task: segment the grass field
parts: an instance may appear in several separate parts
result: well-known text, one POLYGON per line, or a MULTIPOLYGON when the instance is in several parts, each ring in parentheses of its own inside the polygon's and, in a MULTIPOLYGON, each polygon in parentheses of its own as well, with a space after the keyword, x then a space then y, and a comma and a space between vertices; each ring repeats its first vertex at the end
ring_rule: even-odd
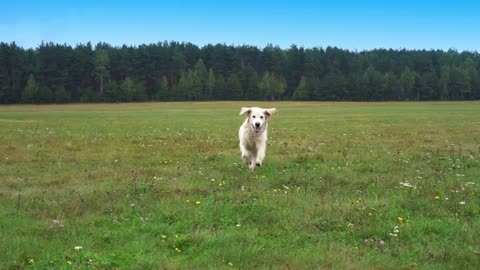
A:
POLYGON ((0 106, 0 269, 220 269, 479 269, 480 259, 480 102, 389 103, 303 103, 212 102, 28 106, 0 106), (236 132, 244 119, 239 115, 240 107, 249 105, 276 107, 280 113, 270 120, 267 155, 264 165, 251 173, 241 161, 236 132))

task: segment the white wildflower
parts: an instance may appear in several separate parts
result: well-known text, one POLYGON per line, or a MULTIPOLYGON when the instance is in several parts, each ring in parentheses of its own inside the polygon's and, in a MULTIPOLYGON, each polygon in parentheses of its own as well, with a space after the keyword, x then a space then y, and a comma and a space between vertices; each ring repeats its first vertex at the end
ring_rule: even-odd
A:
POLYGON ((400 182, 400 185, 405 187, 414 188, 416 187, 414 186, 408 182, 400 182))

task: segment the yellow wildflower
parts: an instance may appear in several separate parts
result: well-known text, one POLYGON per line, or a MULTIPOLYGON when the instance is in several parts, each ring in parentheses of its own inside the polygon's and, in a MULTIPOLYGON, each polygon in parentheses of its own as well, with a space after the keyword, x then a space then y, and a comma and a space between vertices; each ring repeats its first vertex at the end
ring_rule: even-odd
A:
POLYGON ((195 203, 198 205, 202 204, 201 203, 201 201, 196 201, 195 203))
POLYGON ((398 222, 402 223, 404 220, 402 217, 397 217, 398 222))
POLYGON ((435 195, 435 200, 439 200, 440 198, 441 197, 437 195, 436 197, 435 195))
POLYGON ((30 263, 28 264, 34 264, 34 259, 32 258, 31 259, 30 258, 28 262, 30 263))
POLYGON ((68 260, 67 263, 67 264, 72 265, 72 261, 68 260))

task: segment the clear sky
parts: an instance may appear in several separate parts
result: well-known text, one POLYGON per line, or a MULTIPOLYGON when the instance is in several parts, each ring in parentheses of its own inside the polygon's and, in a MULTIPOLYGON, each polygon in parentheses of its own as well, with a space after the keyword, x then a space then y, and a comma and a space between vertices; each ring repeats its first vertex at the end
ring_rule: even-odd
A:
POLYGON ((480 1, 454 0, 320 0, 315 1, 297 0, 285 1, 281 0, 271 1, 249 0, 198 1, 190 0, 167 1, 89 0, 13 0, 0 2, 0 42, 16 42, 19 46, 35 48, 42 40, 73 45, 90 41, 94 44, 101 41, 116 45, 136 45, 161 41, 187 41, 201 46, 211 43, 224 43, 230 45, 253 45, 261 47, 271 44, 286 48, 293 44, 306 47, 318 47, 335 46, 352 50, 360 50, 377 48, 410 49, 450 49, 480 51, 480 1))

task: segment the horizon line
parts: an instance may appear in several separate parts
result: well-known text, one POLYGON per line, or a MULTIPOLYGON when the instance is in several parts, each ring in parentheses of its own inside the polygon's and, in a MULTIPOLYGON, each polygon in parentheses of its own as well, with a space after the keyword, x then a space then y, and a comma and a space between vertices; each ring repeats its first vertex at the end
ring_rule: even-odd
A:
POLYGON ((339 46, 331 45, 306 46, 293 43, 288 46, 282 46, 277 44, 269 43, 263 46, 244 43, 242 44, 237 44, 233 43, 229 44, 225 42, 215 42, 199 45, 190 41, 166 40, 146 43, 142 42, 137 44, 130 44, 124 43, 120 45, 111 43, 104 41, 90 41, 78 42, 74 45, 67 42, 62 43, 53 41, 42 41, 34 47, 32 46, 26 46, 17 44, 17 41, 0 41, 2 43, 10 45, 12 44, 23 49, 28 50, 30 49, 35 50, 39 48, 43 44, 49 44, 65 46, 69 46, 73 48, 90 43, 94 49, 100 44, 108 45, 113 48, 120 48, 126 46, 136 48, 143 46, 147 46, 166 43, 169 44, 175 43, 182 44, 190 44, 196 46, 201 49, 210 46, 223 45, 233 47, 253 47, 262 50, 268 47, 279 48, 283 50, 287 50, 295 46, 300 49, 301 48, 308 50, 309 49, 321 49, 334 48, 352 52, 362 52, 379 50, 408 51, 444 51, 442 52, 454 51, 460 53, 466 52, 473 53, 478 53, 478 51, 465 49, 463 50, 459 50, 453 47, 447 49, 439 48, 408 48, 404 47, 394 48, 390 47, 390 48, 379 47, 358 49, 359 48, 352 49, 339 46))

